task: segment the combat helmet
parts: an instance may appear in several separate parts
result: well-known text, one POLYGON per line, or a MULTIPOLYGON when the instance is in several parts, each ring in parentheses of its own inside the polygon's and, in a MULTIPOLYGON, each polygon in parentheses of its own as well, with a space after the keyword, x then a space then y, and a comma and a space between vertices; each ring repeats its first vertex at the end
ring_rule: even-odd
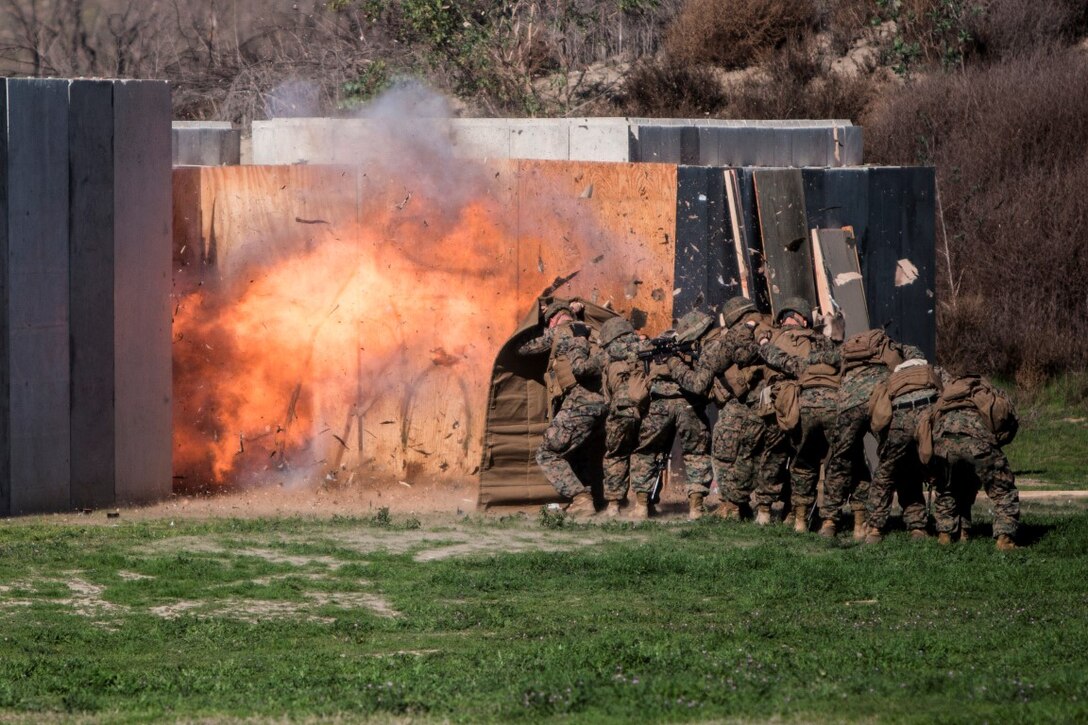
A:
POLYGON ((721 320, 723 327, 730 328, 743 318, 744 315, 753 312, 758 312, 758 309, 752 301, 742 296, 734 296, 723 303, 720 309, 721 320))
POLYGON ((688 312, 678 320, 675 329, 677 340, 681 342, 693 342, 703 336, 714 325, 714 318, 700 310, 695 309, 688 312))
POLYGON ((813 322, 811 314, 812 306, 808 301, 801 297, 790 297, 783 300, 779 307, 775 318, 776 322, 781 322, 783 318, 787 313, 792 312, 797 314, 804 318, 808 326, 812 327, 813 322))
POLYGON ((627 334, 633 334, 634 330, 629 321, 619 315, 608 319, 601 326, 598 335, 600 345, 605 346, 627 334))
POLYGON ((546 324, 548 322, 554 317, 561 312, 565 312, 573 317, 573 312, 569 302, 562 300, 555 300, 548 304, 543 313, 543 319, 546 324))

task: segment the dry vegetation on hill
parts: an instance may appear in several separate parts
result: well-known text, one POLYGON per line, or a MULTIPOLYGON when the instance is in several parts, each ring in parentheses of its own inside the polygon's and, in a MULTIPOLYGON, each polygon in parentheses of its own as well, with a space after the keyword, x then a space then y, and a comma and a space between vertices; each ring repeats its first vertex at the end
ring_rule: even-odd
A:
POLYGON ((458 99, 465 114, 556 115, 618 114, 668 116, 850 118, 867 126, 867 159, 873 163, 923 163, 937 166, 946 238, 941 237, 940 350, 942 360, 1009 376, 1028 386, 1088 363, 1088 257, 1086 245, 1088 154, 1088 4, 1077 0, 525 0, 141 0, 0 0, 0 69, 12 74, 166 77, 174 81, 176 116, 247 121, 264 116, 346 112, 404 76, 424 79, 458 99))

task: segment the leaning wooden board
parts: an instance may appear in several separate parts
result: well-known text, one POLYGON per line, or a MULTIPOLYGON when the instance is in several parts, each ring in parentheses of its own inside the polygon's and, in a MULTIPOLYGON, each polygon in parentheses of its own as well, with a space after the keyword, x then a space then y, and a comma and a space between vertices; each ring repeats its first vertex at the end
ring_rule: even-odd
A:
POLYGON ((825 315, 838 311, 842 313, 845 323, 845 336, 849 337, 869 329, 869 318, 863 278, 853 232, 850 228, 837 229, 812 229, 813 254, 817 287, 819 291, 820 307, 825 315))
POLYGON ((764 258, 764 267, 772 311, 777 313, 783 300, 793 297, 800 297, 808 301, 812 308, 816 307, 817 296, 813 277, 812 252, 805 209, 804 186, 800 169, 759 169, 753 171, 753 175, 764 258))

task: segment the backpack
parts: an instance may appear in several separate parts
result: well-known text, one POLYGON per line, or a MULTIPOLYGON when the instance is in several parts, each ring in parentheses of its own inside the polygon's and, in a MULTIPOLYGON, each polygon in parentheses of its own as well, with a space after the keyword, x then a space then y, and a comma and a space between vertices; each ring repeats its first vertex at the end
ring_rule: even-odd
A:
POLYGON ((616 360, 611 358, 605 368, 605 387, 610 401, 620 398, 626 397, 634 407, 643 410, 650 401, 650 381, 646 371, 646 367, 638 360, 632 361, 624 359, 616 360))
POLYGON ((842 343, 840 350, 842 357, 844 370, 849 370, 867 364, 884 364, 891 370, 903 362, 902 356, 893 348, 890 338, 881 330, 872 329, 852 336, 842 343))
POLYGON ((1019 421, 1013 404, 1006 393, 992 385, 988 380, 981 376, 967 375, 956 380, 945 387, 937 407, 938 414, 953 410, 968 408, 972 407, 978 411, 989 429, 994 435, 999 445, 1004 446, 1013 441, 1019 428, 1019 421))

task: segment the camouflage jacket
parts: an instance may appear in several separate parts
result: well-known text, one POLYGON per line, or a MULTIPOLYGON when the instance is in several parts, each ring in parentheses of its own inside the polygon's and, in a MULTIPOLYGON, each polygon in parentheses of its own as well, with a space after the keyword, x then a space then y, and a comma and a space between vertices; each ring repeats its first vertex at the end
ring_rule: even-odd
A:
POLYGON ((642 384, 645 384, 645 364, 637 355, 644 344, 635 334, 629 333, 614 340, 603 348, 597 348, 587 363, 587 367, 599 369, 602 376, 603 391, 613 409, 640 406, 642 391, 633 391, 632 387, 637 385, 633 378, 641 377, 642 384))
MULTIPOLYGON (((818 365, 837 368, 841 367, 841 356, 837 343, 821 334, 812 334, 807 337, 809 352, 806 356, 793 355, 782 349, 773 338, 771 342, 760 346, 759 355, 769 367, 795 379, 801 379, 809 367, 818 365)), ((779 335, 788 334, 787 328, 775 328, 779 335)))
POLYGON ((578 388, 577 392, 601 393, 601 357, 592 353, 588 338, 577 326, 585 327, 580 323, 566 323, 553 328, 546 328, 541 335, 521 345, 517 352, 521 355, 532 355, 549 353, 548 376, 549 394, 554 398, 564 393, 571 393, 573 388, 578 388), (554 380, 559 380, 559 386, 562 390, 554 389, 554 380), (569 373, 573 379, 567 382, 564 377, 569 373))
POLYGON ((998 448, 997 439, 979 412, 973 408, 963 408, 945 412, 937 416, 933 429, 934 439, 950 436, 966 436, 998 448))
MULTIPOLYGON (((891 374, 892 370, 882 363, 861 365, 845 371, 840 384, 838 406, 840 410, 847 410, 859 405, 868 404, 874 390, 880 383, 887 381, 891 374)), ((924 359, 924 355, 918 347, 893 342, 891 346, 904 360, 913 359, 924 359)))
POLYGON ((758 351, 752 331, 742 324, 738 324, 710 340, 704 345, 698 357, 691 366, 679 358, 670 358, 669 368, 673 377, 685 391, 699 395, 708 395, 715 378, 721 379, 729 369, 735 365, 739 368, 745 368, 758 362, 758 351))

